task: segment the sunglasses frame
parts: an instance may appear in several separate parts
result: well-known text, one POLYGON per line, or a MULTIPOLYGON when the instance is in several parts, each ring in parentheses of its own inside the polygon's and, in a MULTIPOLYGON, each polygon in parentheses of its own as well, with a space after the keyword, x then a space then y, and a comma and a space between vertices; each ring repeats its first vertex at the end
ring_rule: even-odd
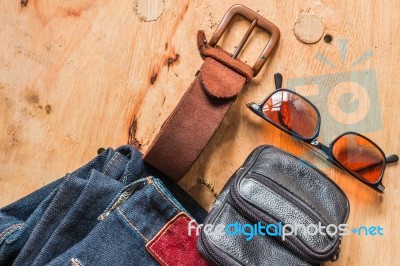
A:
MULTIPOLYGON (((359 180, 379 193, 383 193, 385 188, 382 183, 383 176, 386 168, 387 160, 385 154, 379 146, 374 142, 365 136, 355 132, 349 131, 342 134, 337 137, 327 146, 319 142, 316 138, 319 136, 321 125, 321 116, 319 111, 317 107, 310 101, 303 96, 296 92, 286 89, 278 88, 278 89, 265 98, 260 104, 252 103, 246 105, 254 113, 281 130, 293 136, 297 139, 306 144, 313 149, 319 154, 323 156, 326 160, 348 173, 359 180), (303 100, 310 104, 312 108, 313 107, 317 114, 318 118, 317 128, 313 137, 305 138, 279 125, 272 121, 264 114, 263 109, 266 102, 275 94, 283 91, 288 92, 298 96, 303 100), (384 158, 384 167, 381 175, 378 180, 374 183, 370 183, 365 180, 358 174, 342 165, 334 156, 332 151, 334 145, 339 139, 346 135, 355 135, 363 138, 372 143, 382 154, 384 158)), ((391 162, 395 162, 399 159, 396 155, 395 158, 391 158, 391 162)))

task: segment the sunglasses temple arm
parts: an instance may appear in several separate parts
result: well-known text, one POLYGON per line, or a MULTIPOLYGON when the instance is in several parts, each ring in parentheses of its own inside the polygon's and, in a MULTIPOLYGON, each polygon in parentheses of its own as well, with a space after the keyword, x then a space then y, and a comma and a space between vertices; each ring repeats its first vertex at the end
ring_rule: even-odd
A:
POLYGON ((275 86, 276 90, 278 90, 282 88, 283 80, 282 74, 280 73, 275 73, 274 76, 275 86))
POLYGON ((386 158, 386 163, 389 164, 398 162, 399 158, 396 154, 393 154, 387 157, 386 158))

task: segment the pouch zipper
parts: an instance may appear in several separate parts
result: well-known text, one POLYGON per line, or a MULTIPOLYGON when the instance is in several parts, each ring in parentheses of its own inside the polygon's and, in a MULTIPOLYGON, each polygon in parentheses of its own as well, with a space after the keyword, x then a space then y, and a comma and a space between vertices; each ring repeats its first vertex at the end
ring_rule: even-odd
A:
MULTIPOLYGON (((321 265, 321 260, 315 259, 316 258, 310 256, 304 252, 293 243, 290 241, 284 241, 280 238, 278 236, 278 238, 282 244, 293 250, 299 255, 307 261, 312 264, 319 265, 321 265)), ((237 196, 231 191, 230 191, 232 199, 234 200, 235 204, 240 207, 240 212, 248 219, 252 221, 258 220, 260 219, 246 209, 244 205, 240 202, 237 196)), ((267 221, 262 221, 265 223, 276 224, 279 222, 272 218, 271 218, 267 221)))
MULTIPOLYGON (((262 179, 258 177, 254 178, 250 178, 250 179, 254 179, 261 183, 265 181, 270 185, 270 189, 274 191, 277 194, 284 197, 284 198, 290 202, 295 206, 299 208, 316 222, 321 222, 322 225, 326 226, 330 224, 330 223, 320 216, 310 207, 300 200, 291 194, 274 181, 268 178, 268 177, 258 173, 255 174, 263 177, 265 179, 262 179)), ((329 234, 326 235, 330 238, 333 239, 329 234)))
MULTIPOLYGON (((209 247, 207 242, 204 239, 205 235, 204 237, 202 233, 199 236, 199 237, 201 244, 202 245, 198 245, 198 250, 199 248, 202 252, 203 250, 202 255, 205 255, 206 259, 213 262, 215 264, 221 266, 229 266, 222 261, 221 261, 214 251, 209 247)), ((241 167, 232 175, 231 179, 232 178, 238 175, 245 168, 241 167)), ((221 208, 222 205, 227 202, 226 199, 226 197, 219 207, 221 208)), ((210 211, 211 212, 214 207, 214 205, 210 211)), ((213 221, 215 218, 214 216, 213 221)), ((230 193, 230 192, 231 191, 227 192, 230 193)), ((206 219, 205 223, 207 221, 206 219)))
MULTIPOLYGON (((204 239, 203 234, 200 234, 199 239, 200 237, 201 245, 198 245, 198 249, 202 251, 202 255, 205 254, 206 259, 211 261, 215 264, 221 266, 230 266, 230 265, 225 263, 221 260, 220 259, 216 252, 214 252, 210 246, 204 239)), ((222 251, 223 252, 229 256, 232 260, 236 260, 237 262, 237 259, 233 258, 229 255, 226 252, 222 251)), ((238 262, 239 265, 244 265, 240 262, 238 262)), ((212 217, 214 218, 211 220, 213 220, 217 217, 212 217)), ((224 202, 227 203, 226 199, 224 202)))
POLYGON ((198 246, 199 249, 203 251, 203 256, 205 253, 207 261, 208 260, 211 260, 214 264, 219 265, 225 266, 225 264, 221 261, 219 260, 218 256, 214 256, 215 252, 211 250, 210 249, 207 245, 206 240, 205 242, 201 233, 199 237, 200 237, 201 245, 198 246))
MULTIPOLYGON (((201 244, 202 245, 198 245, 198 248, 203 251, 201 255, 205 255, 207 259, 213 262, 214 264, 222 266, 227 266, 229 265, 223 263, 216 254, 208 245, 206 241, 204 241, 204 238, 202 232, 199 237, 201 244)), ((239 175, 239 173, 246 169, 244 167, 240 167, 232 176, 231 178, 235 178, 234 177, 239 175)), ((256 155, 252 159, 251 165, 254 163, 256 158, 258 158, 258 157, 262 150, 258 150, 256 155)), ((227 202, 225 197, 224 201, 223 201, 219 207, 221 208, 222 205, 227 202)), ((232 188, 231 187, 228 193, 230 193, 232 188)), ((214 205, 210 211, 211 212, 214 207, 214 205)))

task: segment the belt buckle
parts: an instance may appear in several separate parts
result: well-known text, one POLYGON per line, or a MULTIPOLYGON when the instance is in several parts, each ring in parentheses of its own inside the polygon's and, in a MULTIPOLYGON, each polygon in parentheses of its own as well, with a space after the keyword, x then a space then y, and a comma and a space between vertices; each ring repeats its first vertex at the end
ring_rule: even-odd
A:
POLYGON ((237 48, 232 54, 232 58, 236 58, 242 49, 255 27, 258 26, 271 34, 271 37, 261 54, 255 63, 252 68, 254 72, 254 76, 256 76, 262 68, 271 52, 279 40, 280 34, 278 27, 268 20, 245 6, 238 4, 231 7, 227 12, 220 23, 217 29, 210 40, 209 43, 210 46, 215 47, 230 22, 235 15, 240 15, 246 18, 252 22, 250 26, 240 42, 237 48))

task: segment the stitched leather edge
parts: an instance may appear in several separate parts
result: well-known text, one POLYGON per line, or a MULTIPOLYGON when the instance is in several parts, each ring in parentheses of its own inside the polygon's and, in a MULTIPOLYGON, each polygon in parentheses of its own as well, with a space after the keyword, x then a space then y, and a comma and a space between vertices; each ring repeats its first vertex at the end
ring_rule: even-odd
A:
POLYGON ((146 244, 146 248, 151 255, 162 265, 165 266, 169 266, 170 264, 163 259, 163 258, 159 256, 156 250, 154 250, 153 245, 157 243, 157 241, 165 235, 170 227, 171 226, 180 220, 183 220, 187 222, 190 222, 190 217, 184 212, 179 212, 159 230, 159 232, 146 244))

